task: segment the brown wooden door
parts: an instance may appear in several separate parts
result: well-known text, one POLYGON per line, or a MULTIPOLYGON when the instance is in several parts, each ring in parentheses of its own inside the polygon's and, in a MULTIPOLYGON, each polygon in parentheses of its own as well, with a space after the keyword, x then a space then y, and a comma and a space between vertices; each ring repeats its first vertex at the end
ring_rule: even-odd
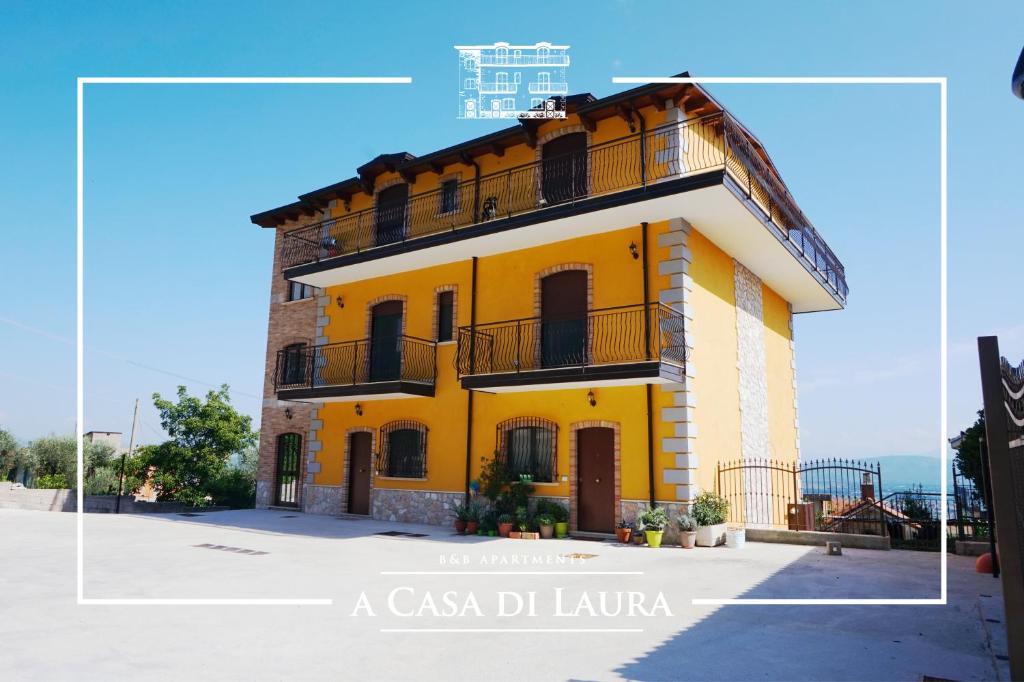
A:
POLYGON ((559 367, 585 364, 587 344, 588 273, 583 270, 568 270, 544 277, 541 283, 541 367, 559 367))
POLYGON ((606 427, 592 427, 577 430, 577 530, 584 531, 614 533, 615 516, 614 445, 614 430, 606 427))
POLYGON ((405 184, 398 184, 382 190, 377 194, 375 210, 375 242, 377 246, 403 241, 406 237, 406 225, 409 187, 405 184))
POLYGON ((401 364, 401 337, 403 306, 402 301, 388 301, 375 305, 372 310, 370 353, 370 381, 391 381, 399 379, 401 364))
POLYGON ((348 502, 348 513, 354 514, 369 515, 370 510, 371 442, 371 434, 366 432, 355 432, 350 435, 349 479, 348 502))

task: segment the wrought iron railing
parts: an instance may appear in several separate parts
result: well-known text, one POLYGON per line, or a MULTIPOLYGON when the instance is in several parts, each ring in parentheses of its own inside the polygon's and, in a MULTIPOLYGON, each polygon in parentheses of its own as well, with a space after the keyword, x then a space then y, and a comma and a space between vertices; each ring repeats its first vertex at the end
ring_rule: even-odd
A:
POLYGON ((717 464, 716 491, 730 502, 728 521, 763 528, 787 528, 791 530, 813 530, 878 535, 885 535, 886 527, 878 510, 877 501, 881 496, 881 468, 877 463, 837 459, 794 461, 749 458, 717 464))
POLYGON ((760 211, 776 234, 823 279, 842 301, 848 294, 844 267, 803 214, 785 186, 754 148, 744 130, 729 114, 719 113, 666 125, 591 146, 585 150, 544 159, 458 183, 453 211, 450 190, 438 189, 409 196, 407 202, 357 211, 290 231, 284 237, 282 263, 284 269, 426 236, 607 194, 650 186, 656 182, 723 169, 750 205, 760 211))
POLYGON ((663 303, 651 303, 592 310, 580 315, 554 318, 528 318, 460 327, 456 364, 460 375, 512 373, 545 369, 628 363, 657 360, 685 368, 686 354, 684 319, 680 312, 663 303))
POLYGON ((275 375, 275 390, 357 385, 388 381, 404 381, 434 385, 436 377, 436 343, 405 335, 378 339, 365 339, 300 348, 291 348, 278 351, 275 375))

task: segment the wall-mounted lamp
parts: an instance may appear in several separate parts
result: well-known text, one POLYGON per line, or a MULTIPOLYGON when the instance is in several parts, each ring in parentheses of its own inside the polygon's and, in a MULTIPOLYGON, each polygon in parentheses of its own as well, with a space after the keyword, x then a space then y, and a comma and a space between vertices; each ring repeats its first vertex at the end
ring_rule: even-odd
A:
POLYGON ((596 397, 593 390, 589 390, 587 396, 587 400, 591 407, 595 407, 597 403, 596 397))
POLYGON ((639 259, 639 254, 637 246, 635 242, 631 242, 629 246, 629 250, 634 260, 639 259))
POLYGON ((284 414, 287 419, 290 420, 293 418, 293 412, 291 408, 290 407, 286 407, 284 411, 284 414))
POLYGON ((354 407, 355 413, 358 417, 363 415, 363 409, 360 403, 356 403, 354 407))
POLYGON ((336 298, 336 305, 340 308, 344 308, 344 302, 343 297, 339 294, 336 298))

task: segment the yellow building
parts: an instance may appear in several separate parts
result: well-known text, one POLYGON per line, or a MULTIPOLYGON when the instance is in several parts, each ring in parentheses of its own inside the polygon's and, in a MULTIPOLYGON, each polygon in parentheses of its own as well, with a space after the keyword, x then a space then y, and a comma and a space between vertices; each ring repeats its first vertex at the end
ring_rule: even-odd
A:
POLYGON ((841 309, 848 294, 842 265, 801 212, 757 139, 698 85, 647 85, 599 99, 587 94, 567 97, 568 118, 522 120, 518 125, 426 155, 383 154, 359 168, 355 177, 300 196, 298 202, 252 216, 253 223, 276 230, 257 506, 292 506, 309 512, 369 514, 380 519, 448 524, 452 508, 467 498, 485 457, 498 455, 516 472, 533 475, 534 496, 552 498, 569 507, 573 531, 607 532, 653 502, 678 512, 702 490, 715 488, 718 461, 766 457, 791 462, 799 453, 792 329, 793 313, 841 309))

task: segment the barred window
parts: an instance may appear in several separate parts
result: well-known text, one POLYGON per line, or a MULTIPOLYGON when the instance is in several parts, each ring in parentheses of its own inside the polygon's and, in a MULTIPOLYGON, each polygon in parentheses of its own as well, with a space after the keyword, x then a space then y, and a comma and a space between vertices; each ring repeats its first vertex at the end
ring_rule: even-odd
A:
POLYGON ((421 478, 426 477, 426 463, 425 459, 427 435, 427 426, 413 421, 394 421, 381 426, 380 450, 377 467, 379 475, 392 477, 421 478))
POLYGON ((542 418, 524 417, 503 422, 497 426, 497 450, 514 478, 523 475, 531 475, 534 482, 555 482, 557 473, 557 464, 556 449, 558 426, 553 422, 542 418))

